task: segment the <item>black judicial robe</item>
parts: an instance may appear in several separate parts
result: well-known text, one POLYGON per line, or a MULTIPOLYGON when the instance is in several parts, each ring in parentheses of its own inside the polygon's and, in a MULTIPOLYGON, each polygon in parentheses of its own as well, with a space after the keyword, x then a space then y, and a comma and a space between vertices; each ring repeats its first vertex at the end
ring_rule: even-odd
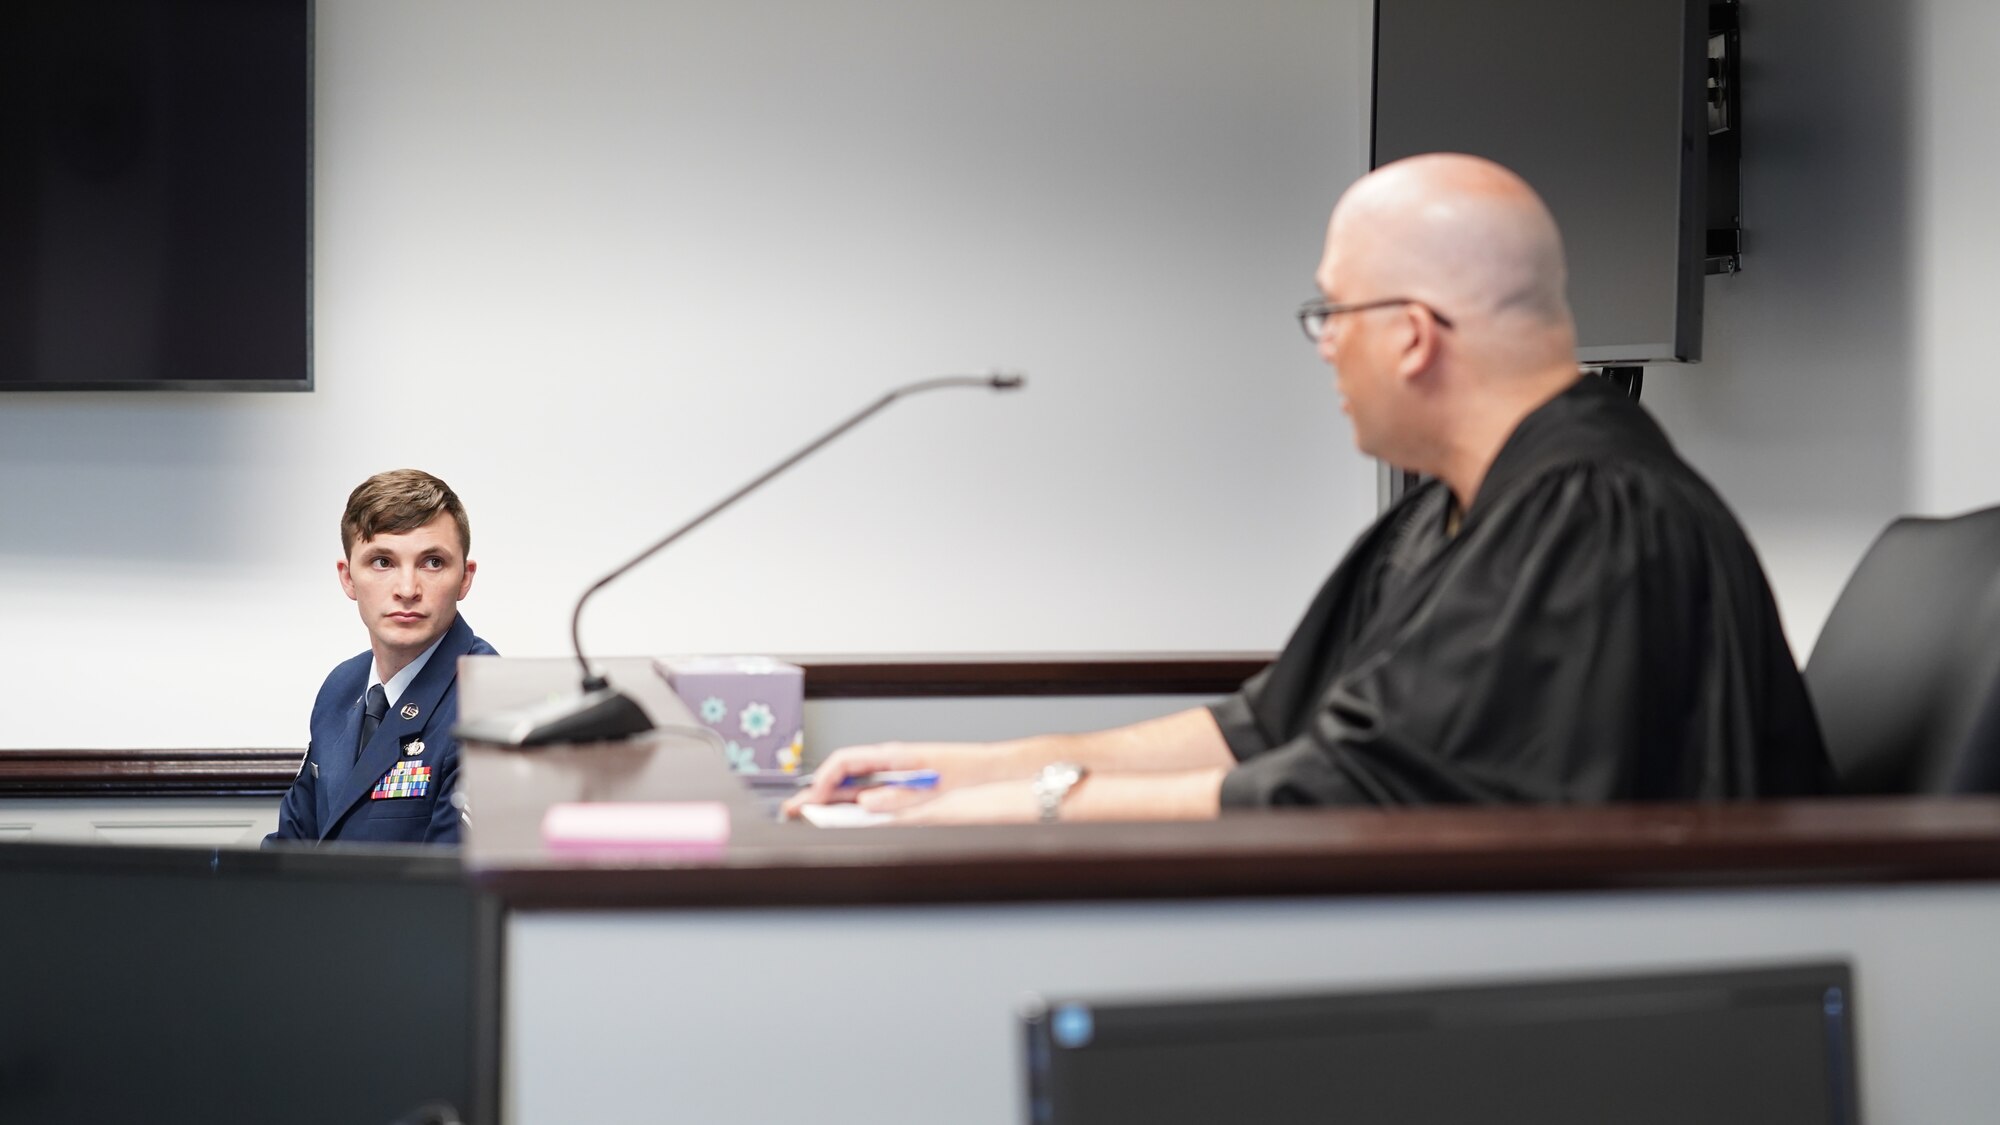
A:
POLYGON ((1525 418, 1502 448, 1454 535, 1448 531, 1452 495, 1436 480, 1411 490, 1364 534, 1326 583, 1276 662, 1211 709, 1238 763, 1223 780, 1223 807, 1298 805, 1409 805, 1452 802, 1543 803, 1779 797, 1827 792, 1832 775, 1816 721, 1756 555, 1733 516, 1639 406, 1596 378, 1585 378, 1525 418))

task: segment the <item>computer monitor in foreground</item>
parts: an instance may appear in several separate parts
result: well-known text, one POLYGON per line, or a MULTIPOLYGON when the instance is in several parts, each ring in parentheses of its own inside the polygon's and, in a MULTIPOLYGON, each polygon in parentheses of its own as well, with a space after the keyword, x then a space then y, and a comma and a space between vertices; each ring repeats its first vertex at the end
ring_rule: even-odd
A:
POLYGON ((290 1125, 370 1125, 451 1119, 442 1106, 475 1125, 497 1120, 498 907, 468 884, 456 855, 334 849, 247 851, 157 847, 0 844, 0 1123, 144 1122, 160 1125, 266 1122, 290 1125))
POLYGON ((1857 1125, 1851 973, 1844 964, 1812 964, 1718 972, 1532 982, 1404 991, 1139 1003, 1056 999, 1037 1002, 1026 1016, 1030 1121, 1052 1125, 1094 1125, 1141 1121, 1154 1125, 1240 1121, 1270 1125, 1336 1121, 1344 1125, 1605 1125, 1857 1125))

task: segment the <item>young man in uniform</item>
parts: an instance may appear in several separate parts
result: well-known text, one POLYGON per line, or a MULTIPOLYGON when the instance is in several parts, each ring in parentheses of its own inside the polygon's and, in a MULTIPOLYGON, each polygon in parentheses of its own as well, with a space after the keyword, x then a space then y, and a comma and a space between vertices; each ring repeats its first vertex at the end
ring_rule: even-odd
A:
POLYGON ((461 655, 495 653, 456 611, 469 592, 477 565, 469 557, 470 532, 464 506, 445 482, 423 471, 408 469, 375 474, 352 491, 341 521, 343 556, 336 566, 341 588, 355 602, 370 639, 370 648, 333 668, 313 705, 306 761, 281 804, 278 827, 264 842, 459 843, 461 816, 452 799, 457 789, 458 749, 450 734, 457 715, 456 670, 461 655))

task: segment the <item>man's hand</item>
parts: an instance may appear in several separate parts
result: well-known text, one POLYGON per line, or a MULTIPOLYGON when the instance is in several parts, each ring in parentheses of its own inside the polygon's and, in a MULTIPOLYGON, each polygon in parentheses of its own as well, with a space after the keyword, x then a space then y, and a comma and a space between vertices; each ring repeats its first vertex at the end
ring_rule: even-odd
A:
POLYGON ((1029 781, 1009 780, 965 787, 916 803, 904 803, 886 791, 871 791, 862 798, 862 805, 886 811, 896 810, 893 825, 908 825, 1034 823, 1040 820, 1040 804, 1029 781))
POLYGON ((805 805, 859 801, 866 807, 888 811, 927 802, 952 790, 1027 775, 1028 767, 1017 765, 1003 745, 971 743, 889 743, 841 749, 828 757, 813 772, 813 784, 786 800, 781 811, 786 818, 797 818, 805 805), (940 776, 934 789, 842 787, 843 780, 881 771, 931 769, 940 776))
MULTIPOLYGON (((1226 770, 1218 768, 1179 772, 1114 775, 1093 773, 1072 788, 1062 804, 1058 819, 1065 821, 1146 821, 1215 819, 1220 811, 1220 788, 1226 770)), ((1031 780, 1012 779, 963 787, 946 794, 914 801, 903 790, 871 789, 859 798, 864 807, 894 814, 894 825, 1039 823, 1042 806, 1031 780)))

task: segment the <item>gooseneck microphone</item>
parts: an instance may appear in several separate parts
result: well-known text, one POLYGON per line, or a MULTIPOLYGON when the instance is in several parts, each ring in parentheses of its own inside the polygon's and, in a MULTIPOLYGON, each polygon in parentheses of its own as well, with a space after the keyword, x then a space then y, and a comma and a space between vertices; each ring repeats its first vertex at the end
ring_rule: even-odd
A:
POLYGON ((461 723, 453 732, 457 738, 506 746, 527 747, 560 742, 608 741, 628 738, 655 728, 638 704, 592 670, 581 645, 580 625, 583 608, 593 595, 785 471, 904 396, 951 387, 986 387, 1000 392, 1021 389, 1026 381, 1019 372, 995 372, 984 375, 951 375, 917 381, 893 389, 599 578, 579 596, 572 615, 571 634, 573 649, 582 675, 581 694, 538 706, 461 723))

